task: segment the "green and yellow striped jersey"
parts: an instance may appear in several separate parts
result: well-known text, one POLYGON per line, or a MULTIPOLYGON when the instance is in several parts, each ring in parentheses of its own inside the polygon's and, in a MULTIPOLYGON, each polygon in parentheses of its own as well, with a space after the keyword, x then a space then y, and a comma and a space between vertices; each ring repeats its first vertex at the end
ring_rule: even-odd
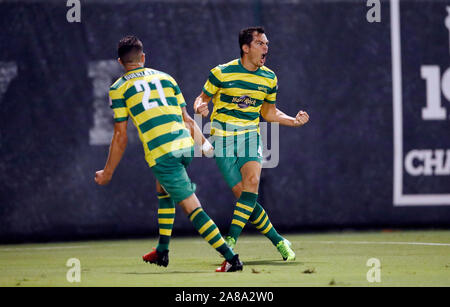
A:
POLYGON ((203 92, 210 97, 213 97, 214 108, 211 117, 212 126, 210 135, 223 136, 239 135, 251 131, 259 131, 259 120, 261 107, 263 102, 272 103, 276 103, 277 83, 277 77, 273 71, 264 66, 253 72, 245 69, 242 65, 240 59, 236 59, 226 64, 216 66, 210 72, 209 77, 203 88, 203 92))
POLYGON ((129 115, 137 129, 145 151, 145 158, 150 167, 171 156, 178 156, 187 150, 191 150, 194 143, 189 131, 186 127, 182 115, 182 107, 186 106, 184 98, 175 80, 168 74, 155 70, 141 67, 127 72, 112 85, 109 92, 110 100, 110 105, 114 112, 114 120, 118 122, 128 120, 129 115))

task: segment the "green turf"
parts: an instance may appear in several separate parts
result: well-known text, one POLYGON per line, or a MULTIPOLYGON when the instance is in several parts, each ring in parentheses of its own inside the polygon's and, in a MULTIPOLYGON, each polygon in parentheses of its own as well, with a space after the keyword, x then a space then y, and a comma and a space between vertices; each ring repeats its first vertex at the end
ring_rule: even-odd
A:
POLYGON ((140 257, 156 244, 156 239, 142 240, 98 241, 44 244, 10 245, 0 245, 0 286, 212 286, 232 286, 245 287, 268 286, 444 286, 450 286, 450 231, 398 231, 393 232, 356 232, 286 235, 293 245, 298 259, 294 262, 283 262, 275 247, 262 235, 244 235, 239 239, 236 249, 245 265, 243 272, 231 273, 214 273, 215 269, 223 260, 201 237, 186 238, 174 237, 171 242, 169 267, 164 268, 144 263, 140 257), (68 258, 78 258, 81 263, 81 283, 68 283, 65 275, 69 269, 66 265, 68 258), (371 268, 366 265, 368 258, 378 258, 381 263, 381 283, 369 283, 366 278, 367 271, 371 268), (408 243, 441 243, 441 245, 407 244, 408 243))

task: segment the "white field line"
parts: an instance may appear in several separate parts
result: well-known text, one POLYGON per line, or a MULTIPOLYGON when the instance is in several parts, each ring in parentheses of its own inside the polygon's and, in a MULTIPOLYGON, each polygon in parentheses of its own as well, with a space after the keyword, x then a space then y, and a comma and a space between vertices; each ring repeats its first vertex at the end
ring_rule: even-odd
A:
MULTIPOLYGON (((412 245, 435 246, 450 246, 450 243, 439 243, 417 242, 391 242, 369 241, 293 241, 294 243, 305 244, 311 243, 314 244, 328 244, 359 245, 373 245, 371 244, 380 245, 412 245)), ((250 240, 243 240, 238 242, 241 244, 248 244, 261 243, 260 241, 250 240)), ((194 243, 205 243, 201 241, 199 241, 194 243)))
POLYGON ((450 246, 450 243, 439 243, 417 242, 387 242, 367 241, 303 241, 299 243, 308 243, 329 244, 344 244, 365 245, 370 245, 374 244, 379 245, 413 245, 434 246, 450 246))

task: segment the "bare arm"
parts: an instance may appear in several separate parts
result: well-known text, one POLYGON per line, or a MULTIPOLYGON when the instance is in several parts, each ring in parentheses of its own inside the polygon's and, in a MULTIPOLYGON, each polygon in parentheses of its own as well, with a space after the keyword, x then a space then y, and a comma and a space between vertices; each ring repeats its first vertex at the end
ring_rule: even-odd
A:
POLYGON ((127 121, 124 121, 115 123, 114 128, 114 132, 112 140, 110 145, 109 152, 106 164, 103 170, 96 171, 95 179, 96 183, 100 185, 107 185, 112 178, 113 174, 121 159, 125 151, 127 143, 127 121))
POLYGON ((277 122, 282 125, 287 126, 293 127, 297 127, 301 126, 305 124, 309 121, 309 115, 304 111, 299 111, 296 116, 297 117, 292 117, 287 115, 280 110, 276 108, 275 104, 271 104, 266 102, 264 102, 261 108, 261 114, 264 119, 268 122, 277 122))
POLYGON ((194 106, 194 111, 195 113, 200 114, 204 117, 206 117, 207 116, 209 112, 208 108, 208 104, 211 99, 211 98, 202 91, 200 95, 195 99, 194 106))
POLYGON ((194 140, 196 144, 202 146, 206 139, 203 134, 199 127, 195 121, 188 113, 185 106, 182 109, 182 113, 183 119, 187 127, 190 131, 190 133, 194 140))
POLYGON ((211 155, 213 151, 213 147, 205 137, 202 132, 200 128, 195 121, 188 113, 185 107, 183 107, 182 110, 183 119, 187 127, 190 131, 190 133, 196 144, 200 146, 202 150, 205 155, 209 156, 211 155))

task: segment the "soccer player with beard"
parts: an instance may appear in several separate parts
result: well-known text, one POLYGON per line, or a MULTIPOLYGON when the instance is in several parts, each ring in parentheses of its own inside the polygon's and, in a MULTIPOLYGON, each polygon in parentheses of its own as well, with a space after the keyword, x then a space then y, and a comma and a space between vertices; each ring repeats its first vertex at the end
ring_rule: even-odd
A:
POLYGON ((282 125, 294 127, 298 127, 308 123, 309 115, 303 111, 299 111, 295 117, 288 116, 276 107, 277 79, 275 73, 264 65, 267 57, 269 41, 262 27, 250 27, 239 31, 240 58, 218 66, 212 69, 200 95, 196 99, 194 105, 194 112, 205 117, 209 114, 208 104, 212 97, 214 107, 211 116, 211 134, 214 141, 215 153, 215 160, 222 174, 237 200, 229 232, 225 239, 228 245, 234 248, 238 238, 248 220, 276 246, 283 259, 289 261, 295 260, 295 254, 289 241, 279 235, 271 223, 263 207, 257 202, 259 181, 261 170, 262 154, 259 127, 259 117, 261 116, 268 122, 277 122, 282 125))
POLYGON ((157 248, 143 257, 144 261, 164 266, 169 264, 168 249, 170 236, 175 215, 175 203, 179 204, 201 236, 227 260, 215 271, 222 272, 228 272, 242 270, 243 265, 238 256, 226 244, 217 227, 213 221, 202 208, 195 194, 195 186, 191 181, 186 170, 193 157, 193 147, 194 141, 191 136, 195 134, 201 136, 201 144, 205 145, 205 140, 194 120, 188 115, 184 98, 175 80, 168 74, 144 67, 145 59, 142 42, 136 36, 127 36, 120 40, 118 47, 119 62, 124 68, 126 72, 110 88, 111 107, 114 112, 114 131, 106 164, 103 170, 96 171, 95 180, 99 185, 105 185, 109 183, 124 153, 127 142, 127 122, 130 117, 138 130, 140 139, 143 143, 146 161, 157 179, 157 189, 159 202, 158 219, 160 231, 160 238, 157 248))

